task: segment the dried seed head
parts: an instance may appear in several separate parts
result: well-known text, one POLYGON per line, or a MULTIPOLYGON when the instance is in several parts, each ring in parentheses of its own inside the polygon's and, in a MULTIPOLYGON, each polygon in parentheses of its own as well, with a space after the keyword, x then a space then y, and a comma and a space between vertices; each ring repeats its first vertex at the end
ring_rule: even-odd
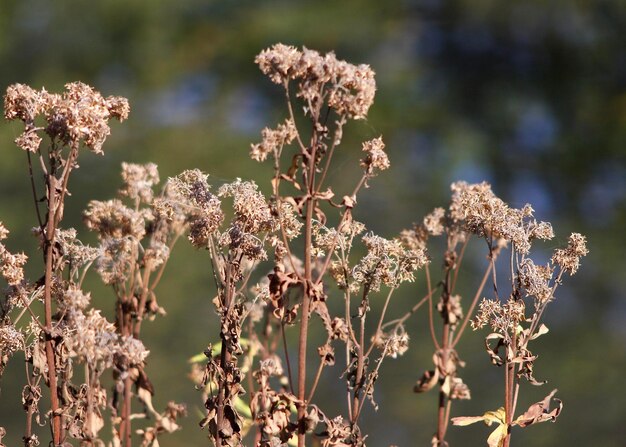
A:
POLYGON ((525 306, 522 300, 509 299, 507 303, 503 305, 498 301, 494 300, 489 300, 484 298, 479 305, 479 310, 474 318, 471 322, 471 326, 475 330, 489 324, 494 331, 501 334, 510 333, 515 330, 519 323, 525 320, 525 306))
POLYGON ((298 95, 314 107, 319 106, 322 98, 321 93, 326 89, 328 106, 335 110, 338 114, 357 119, 364 119, 373 102, 376 90, 375 75, 372 69, 367 65, 353 65, 337 59, 333 52, 321 56, 317 51, 304 48, 300 51, 294 47, 278 44, 261 52, 255 60, 262 72, 268 76, 273 83, 286 85, 290 80, 299 80, 298 95))
POLYGON ((138 200, 144 203, 150 204, 154 197, 153 187, 160 182, 157 165, 153 163, 148 163, 143 165, 128 163, 122 163, 122 173, 123 185, 119 192, 123 196, 128 197, 133 200, 138 200))
POLYGON ((24 122, 26 127, 24 133, 16 139, 16 143, 25 150, 35 152, 41 142, 41 137, 36 132, 41 129, 33 127, 36 116, 43 115, 47 123, 45 130, 52 139, 57 138, 65 144, 76 147, 82 142, 90 149, 96 153, 102 153, 102 146, 110 132, 108 120, 113 117, 121 121, 127 118, 130 110, 127 99, 119 97, 111 97, 104 99, 100 93, 87 85, 80 82, 66 84, 66 91, 62 95, 50 94, 44 89, 37 91, 25 85, 15 84, 8 87, 4 99, 4 115, 6 119, 11 120, 19 119, 24 122))
POLYGON ((468 230, 481 236, 491 235, 496 239, 500 238, 513 243, 515 251, 526 256, 530 251, 532 239, 552 239, 553 233, 551 225, 546 222, 538 222, 534 219, 532 207, 528 204, 521 209, 511 208, 493 193, 489 184, 485 182, 478 184, 468 184, 464 182, 458 182, 451 185, 453 193, 450 214, 453 222, 464 221, 468 230))
POLYGON ((257 234, 270 231, 274 228, 275 222, 271 210, 262 193, 258 191, 258 187, 254 182, 242 181, 238 178, 235 182, 229 183, 222 186, 217 193, 219 197, 233 197, 233 207, 235 214, 235 218, 234 222, 245 233, 257 234))
POLYGON ((91 309, 86 313, 76 309, 70 309, 66 317, 66 325, 64 328, 64 340, 71 357, 78 357, 81 361, 91 365, 100 365, 101 368, 106 368, 112 365, 113 356, 118 352, 119 346, 117 342, 118 336, 116 333, 115 325, 109 322, 101 315, 99 310, 91 309))
POLYGON ((546 266, 536 265, 531 259, 527 258, 520 263, 518 273, 519 279, 526 292, 526 296, 534 296, 540 303, 544 303, 552 298, 553 288, 551 284, 551 280, 553 275, 553 269, 548 265, 546 266))
POLYGON ((265 160, 270 153, 277 155, 283 146, 291 143, 297 137, 297 130, 294 123, 291 119, 287 119, 283 124, 279 124, 276 130, 265 127, 262 131, 262 142, 257 144, 252 144, 251 147, 250 155, 252 159, 261 162, 265 160))
POLYGON ((107 238, 102 241, 100 248, 100 255, 97 260, 96 268, 102 279, 105 284, 123 283, 128 277, 134 257, 133 252, 133 243, 128 237, 120 239, 112 238, 107 238))
MULTIPOLYGON (((4 355, 11 356, 16 352, 23 349, 23 335, 11 324, 6 325, 0 325, 0 352, 4 355)), ((1 366, 0 369, 1 372, 1 366)))
POLYGON ((123 356, 129 366, 138 366, 143 365, 150 351, 145 348, 142 341, 130 336, 125 336, 120 339, 119 349, 117 354, 123 356))
POLYGON ((367 154, 365 158, 361 160, 361 167, 363 167, 368 175, 374 175, 376 169, 377 170, 381 171, 387 169, 391 166, 387 155, 384 151, 385 145, 382 140, 382 136, 372 140, 364 142, 362 150, 367 154))
POLYGON ((287 202, 281 202, 277 211, 279 224, 288 239, 291 240, 300 235, 301 230, 303 223, 298 217, 292 205, 287 202))
POLYGON ((155 200, 154 207, 158 215, 163 216, 171 220, 180 220, 184 216, 184 221, 188 223, 190 228, 189 239, 193 245, 199 248, 204 248, 208 246, 210 236, 216 233, 224 218, 219 198, 210 192, 210 187, 207 181, 207 175, 196 169, 185 171, 177 176, 169 179, 166 191, 166 196, 155 200))
POLYGON ((63 293, 57 301, 58 306, 60 311, 65 312, 71 309, 78 310, 84 310, 89 306, 91 299, 90 293, 85 293, 80 289, 76 286, 72 285, 63 293))
POLYGON ((382 351, 383 355, 395 358, 404 354, 409 349, 409 337, 402 326, 399 326, 398 329, 391 332, 390 333, 380 332, 375 336, 374 341, 376 347, 382 351))
POLYGON ((565 249, 556 249, 552 258, 552 263, 559 266, 564 270, 568 272, 572 275, 576 273, 580 265, 580 258, 588 254, 588 250, 586 246, 586 237, 578 233, 572 233, 569 238, 568 245, 565 249))
POLYGON ((24 279, 24 273, 23 268, 26 263, 28 258, 24 253, 12 254, 8 251, 4 245, 0 243, 0 273, 10 286, 15 286, 20 284, 24 279))
POLYGON ((117 238, 121 238, 129 236, 141 240, 145 234, 145 222, 142 214, 127 207, 119 199, 114 199, 105 202, 93 200, 89 202, 87 209, 83 212, 83 218, 88 230, 96 231, 101 239, 110 237, 117 238))
POLYGON ((45 131, 53 138, 57 137, 65 143, 76 147, 81 141, 95 153, 102 153, 102 146, 110 132, 108 121, 112 116, 121 120, 128 117, 129 108, 127 100, 119 97, 104 99, 101 94, 91 87, 81 82, 66 83, 66 92, 61 96, 52 96, 46 111, 46 118, 49 124, 45 131))
POLYGON ((434 236, 438 236, 444 233, 445 219, 445 210, 440 207, 435 209, 423 219, 423 224, 425 229, 429 235, 434 236))

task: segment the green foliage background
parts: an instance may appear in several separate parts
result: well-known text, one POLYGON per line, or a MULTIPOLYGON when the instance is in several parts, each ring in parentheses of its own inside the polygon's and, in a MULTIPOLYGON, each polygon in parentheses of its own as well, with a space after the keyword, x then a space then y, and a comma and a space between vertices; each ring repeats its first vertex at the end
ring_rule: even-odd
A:
MULTIPOLYGON (((536 376, 551 380, 543 389, 524 387, 522 405, 538 401, 555 386, 566 406, 558 422, 516 431, 512 441, 517 445, 622 445, 626 436, 626 399, 623 389, 626 366, 626 100, 626 3, 621 0, 534 0, 522 1, 474 0, 356 1, 113 0, 99 1, 0 0, 0 89, 16 81, 57 92, 68 81, 82 80, 104 93, 127 96, 133 109, 129 121, 114 127, 102 158, 85 153, 70 187, 73 194, 66 208, 66 226, 74 225, 89 240, 79 216, 88 199, 109 199, 118 187, 120 161, 157 162, 163 179, 194 166, 210 173, 217 184, 238 177, 255 179, 267 191, 267 166, 256 164, 247 157, 250 142, 259 141, 261 127, 274 125, 285 116, 280 91, 259 73, 252 59, 262 49, 277 42, 334 52, 350 62, 370 64, 377 73, 378 95, 367 121, 350 124, 333 177, 342 188, 358 170, 360 141, 384 134, 393 167, 375 180, 360 202, 359 218, 388 238, 447 200, 452 180, 491 181, 496 193, 516 207, 531 202, 539 219, 553 222, 560 246, 573 230, 587 235, 590 251, 579 274, 565 283, 546 318, 552 331, 537 349, 536 376)), ((186 377, 186 360, 219 336, 210 302, 213 296, 207 255, 180 243, 160 289, 160 302, 170 315, 144 328, 144 338, 151 352, 148 372, 157 387, 155 402, 162 407, 171 399, 188 402, 190 411, 183 431, 162 439, 161 445, 207 445, 206 434, 197 429, 199 397, 186 377)), ((413 348, 401 359, 386 363, 376 395, 382 411, 366 414, 363 426, 370 430, 369 445, 428 445, 435 426, 436 394, 414 395, 410 389, 423 370, 430 368, 431 353, 423 316, 417 316, 409 327, 413 348)), ((28 249, 35 264, 39 262, 29 230, 35 223, 24 154, 11 142, 20 132, 18 124, 0 123, 0 218, 12 232, 8 245, 12 250, 28 249)), ((473 400, 455 405, 453 415, 478 415, 501 404, 501 371, 491 366, 481 347, 484 333, 471 333, 460 346, 460 354, 468 363, 464 377, 472 390, 473 400)), ((0 424, 8 429, 7 446, 20 445, 23 418, 19 410, 21 360, 16 357, 3 380, 0 402, 0 424)), ((485 445, 486 427, 450 428, 451 445, 485 445)), ((327 373, 320 396, 331 406, 334 395, 343 395, 338 369, 327 373)), ((111 311, 114 297, 92 277, 95 304, 111 311)), ((399 314, 419 297, 415 288, 405 287, 396 305, 399 314)), ((471 290, 471 274, 462 279, 471 290)), ((540 256, 548 257, 551 245, 540 256)))

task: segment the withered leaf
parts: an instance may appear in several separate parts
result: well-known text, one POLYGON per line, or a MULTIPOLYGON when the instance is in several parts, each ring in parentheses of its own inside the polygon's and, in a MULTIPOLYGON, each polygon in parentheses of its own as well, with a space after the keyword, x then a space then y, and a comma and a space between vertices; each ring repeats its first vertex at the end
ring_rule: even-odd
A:
POLYGON ((493 364, 497 366, 500 366, 504 364, 504 360, 500 357, 499 352, 500 348, 505 346, 504 340, 504 336, 498 333, 490 333, 485 339, 485 344, 487 352, 489 355, 493 364), (491 348, 490 341, 493 340, 498 340, 495 347, 491 348))
POLYGON ((422 393, 428 391, 434 387, 437 383, 439 378, 439 374, 437 369, 433 370, 425 371, 421 378, 417 381, 414 387, 414 392, 418 393, 422 393))
POLYGON ((471 424, 482 421, 488 426, 490 426, 494 423, 498 424, 497 428, 491 433, 487 440, 489 447, 501 447, 503 444, 508 432, 508 427, 506 423, 506 416, 504 408, 500 407, 497 411, 488 411, 481 416, 465 417, 456 417, 451 419, 453 425, 462 426, 470 425, 471 424))
POLYGON ((525 427, 534 424, 549 421, 554 422, 561 412, 563 407, 562 401, 555 398, 554 401, 557 402, 557 407, 550 411, 550 401, 556 393, 558 389, 555 389, 541 401, 531 405, 525 413, 516 419, 513 423, 521 427, 525 427))

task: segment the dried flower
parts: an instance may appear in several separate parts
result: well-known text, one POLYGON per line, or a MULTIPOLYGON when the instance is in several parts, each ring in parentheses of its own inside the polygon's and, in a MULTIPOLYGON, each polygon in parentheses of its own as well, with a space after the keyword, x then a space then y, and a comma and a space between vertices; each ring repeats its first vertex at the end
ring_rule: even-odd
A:
POLYGON ((122 121, 127 118, 130 110, 127 99, 120 97, 111 97, 104 99, 101 94, 91 87, 80 82, 65 84, 66 92, 61 95, 50 94, 44 89, 37 91, 25 85, 15 84, 8 87, 4 99, 4 115, 6 119, 11 120, 19 119, 24 122, 26 127, 24 133, 16 139, 16 143, 25 150, 36 152, 42 139, 35 133, 40 129, 34 127, 35 118, 39 115, 44 115, 47 124, 45 131, 52 139, 57 138, 65 144, 76 147, 82 142, 95 153, 102 153, 102 146, 110 132, 108 120, 113 117, 122 121))
POLYGON ((363 143, 363 151, 367 154, 365 158, 361 160, 361 165, 366 171, 367 175, 373 175, 376 169, 381 171, 388 169, 390 166, 389 160, 387 155, 384 151, 385 145, 382 140, 382 136, 363 143))
POLYGON ((488 324, 491 326, 494 331, 503 334, 514 330, 520 322, 525 320, 525 307, 523 301, 519 300, 510 299, 506 304, 502 305, 499 301, 493 300, 489 300, 484 298, 479 305, 479 310, 471 323, 473 329, 481 328, 488 324))
POLYGON ((122 173, 123 185, 119 192, 123 196, 128 197, 133 200, 141 201, 148 204, 152 202, 154 196, 153 187, 160 182, 157 165, 153 163, 148 163, 143 165, 128 163, 122 163, 122 173))
POLYGON ((542 303, 552 298, 553 288, 550 283, 553 273, 553 269, 548 265, 546 266, 536 265, 531 259, 527 258, 520 263, 518 273, 520 281, 526 292, 527 296, 534 296, 542 303))
MULTIPOLYGON (((3 244, 0 244, 0 273, 10 286, 19 285, 24 279, 24 273, 23 268, 28 258, 24 253, 13 254, 9 252, 3 244)), ((3 226, 1 232, 3 229, 6 236, 7 231, 3 226)))
POLYGON ((323 86, 327 85, 328 91, 327 104, 338 113, 356 119, 362 119, 366 117, 369 107, 373 104, 376 88, 373 70, 367 65, 356 66, 337 59, 333 53, 329 53, 323 56, 315 51, 304 48, 301 52, 294 47, 278 44, 261 52, 255 60, 262 72, 268 76, 273 83, 286 85, 289 80, 299 80, 298 96, 312 105, 319 105, 323 86))
POLYGON ((133 366, 142 365, 149 354, 150 351, 147 351, 142 341, 130 336, 123 336, 120 340, 120 344, 118 354, 124 357, 128 365, 133 366))
POLYGON ((13 84, 8 87, 4 97, 4 119, 11 120, 19 119, 26 123, 33 122, 36 116, 43 112, 45 103, 41 93, 24 84, 13 84))
POLYGON ((129 236, 141 240, 145 234, 145 222, 142 214, 127 207, 119 199, 114 199, 103 202, 94 200, 90 201, 87 208, 82 215, 87 228, 93 231, 97 231, 101 239, 110 237, 117 238, 121 238, 129 236))
POLYGON ((84 310, 89 306, 91 299, 90 293, 86 293, 82 291, 82 290, 75 286, 70 286, 61 296, 57 301, 58 306, 60 311, 67 311, 71 309, 78 310, 84 310))
POLYGON ((287 119, 283 124, 279 124, 276 130, 265 127, 262 131, 262 142, 257 144, 252 144, 251 147, 250 155, 252 159, 261 162, 267 158, 268 154, 273 153, 276 157, 283 146, 292 142, 297 137, 297 130, 294 123, 291 119, 287 119))
POLYGON ((276 213, 278 216, 279 224, 286 237, 291 240, 300 235, 303 224, 298 218, 292 204, 285 202, 281 202, 276 213))
POLYGON ((127 278, 130 272, 131 265, 133 261, 133 243, 128 237, 119 239, 109 238, 103 240, 100 247, 100 255, 97 261, 97 270, 105 284, 111 284, 124 282, 127 278))
POLYGON ((352 277, 356 282, 365 284, 369 290, 379 291, 381 283, 394 288, 401 282, 414 280, 413 272, 424 266, 428 261, 423 250, 421 252, 403 249, 400 239, 388 240, 370 233, 366 235, 362 239, 368 250, 367 255, 352 269, 352 277))
POLYGON ((374 342, 377 348, 381 350, 385 356, 396 358, 403 355, 409 349, 409 337, 408 335, 402 326, 398 326, 398 328, 390 333, 380 332, 374 337, 374 342))
POLYGON ((445 210, 440 207, 435 209, 423 219, 423 224, 425 229, 429 235, 436 236, 442 235, 444 231, 445 219, 445 210))
POLYGON ((451 218, 455 221, 465 220, 468 230, 482 236, 490 236, 496 239, 502 238, 513 243, 516 251, 524 256, 530 252, 532 239, 551 239, 554 235, 550 223, 536 221, 533 217, 533 208, 527 204, 521 209, 511 208, 493 193, 489 184, 485 182, 470 185, 464 182, 458 182, 451 185, 453 193, 450 209, 451 218))
POLYGON ((65 333, 64 340, 71 357, 78 357, 80 361, 84 362, 91 365, 100 365, 101 368, 109 368, 112 364, 113 357, 119 350, 119 346, 117 342, 118 337, 114 325, 101 316, 99 310, 91 309, 86 313, 76 309, 70 309, 66 318, 65 333))
POLYGON ((234 221, 241 230, 246 233, 256 234, 269 231, 274 227, 275 222, 270 208, 262 194, 258 190, 258 186, 253 182, 242 181, 238 178, 235 182, 229 183, 222 186, 218 192, 218 197, 233 197, 233 209, 235 213, 235 219, 234 221))
POLYGON ((564 270, 568 272, 572 275, 576 273, 580 264, 580 258, 588 254, 588 250, 586 246, 586 238, 582 235, 578 233, 572 233, 569 238, 568 245, 565 249, 559 249, 555 250, 552 260, 553 264, 560 266, 564 270))
MULTIPOLYGON (((22 333, 17 330, 12 324, 4 324, 0 326, 0 354, 10 356, 23 348, 23 337, 22 333)), ((2 369, 0 366, 0 377, 2 369)))
POLYGON ((176 177, 170 179, 168 185, 168 193, 166 197, 156 200, 154 205, 158 213, 170 219, 177 218, 182 212, 186 216, 186 220, 190 226, 189 238, 193 245, 199 248, 207 248, 210 236, 216 232, 222 222, 224 217, 220 207, 221 202, 218 197, 211 193, 207 180, 207 175, 196 169, 185 171, 176 177))
POLYGON ((46 131, 52 138, 56 137, 65 143, 76 147, 82 140, 89 149, 98 154, 102 154, 102 146, 106 138, 111 133, 107 121, 113 116, 121 121, 127 118, 129 109, 127 100, 119 97, 104 99, 101 94, 91 87, 80 82, 66 84, 66 91, 61 97, 55 96, 48 106, 46 117, 48 124, 46 131))

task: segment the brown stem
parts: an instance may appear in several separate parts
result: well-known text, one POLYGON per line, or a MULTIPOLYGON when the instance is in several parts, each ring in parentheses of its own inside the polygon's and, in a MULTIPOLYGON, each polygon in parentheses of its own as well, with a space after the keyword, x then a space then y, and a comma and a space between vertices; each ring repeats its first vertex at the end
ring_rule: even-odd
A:
POLYGON ((281 332, 283 343, 283 345, 288 372, 288 381, 290 390, 292 394, 294 393, 291 364, 288 352, 288 348, 285 331, 285 325, 284 321, 281 321, 281 332))
MULTIPOLYGON (((320 380, 321 376, 321 374, 325 365, 324 359, 321 359, 315 378, 307 399, 307 402, 311 402, 312 400, 320 380)), ((328 344, 330 340, 327 340, 328 344)))
POLYGON ((53 259, 55 232, 55 209, 58 205, 56 194, 56 179, 53 174, 47 176, 48 190, 48 212, 45 238, 46 240, 44 248, 45 252, 45 279, 44 292, 45 326, 46 330, 45 337, 45 343, 46 357, 48 368, 48 380, 51 393, 52 430, 53 442, 53 446, 61 445, 61 416, 59 412, 59 401, 58 397, 55 352, 52 337, 52 298, 51 294, 52 290, 53 274, 53 259))
POLYGON ((124 446, 126 447, 130 447, 132 443, 131 432, 131 422, 130 418, 131 414, 131 400, 132 396, 131 389, 132 381, 129 374, 124 381, 124 400, 122 414, 122 421, 121 423, 123 428, 124 446))
POLYGON ((147 262, 144 268, 141 287, 141 295, 139 301, 137 312, 136 321, 132 330, 134 338, 139 338, 143 316, 148 295, 151 289, 149 286, 149 278, 152 271, 151 264, 150 262, 147 262))
POLYGON ((436 350, 440 350, 440 347, 435 334, 434 329, 433 307, 432 298, 433 290, 431 281, 429 265, 426 265, 425 269, 426 273, 427 286, 428 290, 428 298, 429 310, 428 314, 429 318, 429 327, 431 338, 436 350))
POLYGON ((44 226, 39 207, 39 200, 37 196, 36 186, 35 184, 32 166, 31 154, 30 151, 26 151, 27 155, 30 182, 33 196, 34 203, 40 230, 43 230, 44 226))
POLYGON ((224 286, 225 286, 223 307, 222 324, 222 329, 220 334, 222 343, 220 358, 220 366, 223 376, 219 381, 216 423, 216 447, 221 447, 221 431, 224 419, 224 406, 225 402, 228 397, 227 377, 228 375, 227 370, 231 361, 231 353, 228 347, 229 339, 227 339, 224 329, 229 316, 230 311, 233 298, 232 294, 233 288, 231 277, 231 264, 227 262, 225 268, 225 277, 224 286))
MULTIPOLYGON (((450 299, 451 275, 450 267, 446 267, 445 276, 442 294, 442 311, 443 325, 441 341, 441 364, 444 371, 444 382, 447 378, 449 372, 447 371, 448 357, 450 347, 451 327, 447 310, 447 305, 450 299)), ((448 405, 447 405, 449 398, 443 390, 441 385, 440 387, 438 405, 438 416, 437 439, 440 445, 445 445, 445 438, 448 422, 446 415, 449 415, 448 405)))
MULTIPOLYGON (((311 139, 311 152, 308 156, 308 175, 306 176, 308 196, 306 206, 305 229, 304 266, 305 283, 303 297, 301 322, 299 338, 298 357, 298 398, 300 402, 298 408, 298 447, 305 447, 305 428, 303 423, 306 412, 307 403, 306 400, 306 376, 307 354, 308 329, 311 301, 311 288, 313 285, 311 255, 313 213, 316 207, 315 190, 316 157, 317 145, 317 133, 314 129, 311 139)), ((312 118, 317 121, 318 113, 312 118)))
POLYGON ((312 220, 314 201, 310 201, 307 205, 306 216, 305 239, 305 278, 306 284, 304 288, 301 322, 299 338, 298 359, 298 398, 300 401, 298 408, 298 423, 299 427, 298 434, 298 447, 305 447, 305 432, 303 424, 300 423, 304 418, 306 410, 306 375, 307 353, 308 323, 310 312, 310 291, 312 272, 310 251, 311 247, 312 231, 312 220))

